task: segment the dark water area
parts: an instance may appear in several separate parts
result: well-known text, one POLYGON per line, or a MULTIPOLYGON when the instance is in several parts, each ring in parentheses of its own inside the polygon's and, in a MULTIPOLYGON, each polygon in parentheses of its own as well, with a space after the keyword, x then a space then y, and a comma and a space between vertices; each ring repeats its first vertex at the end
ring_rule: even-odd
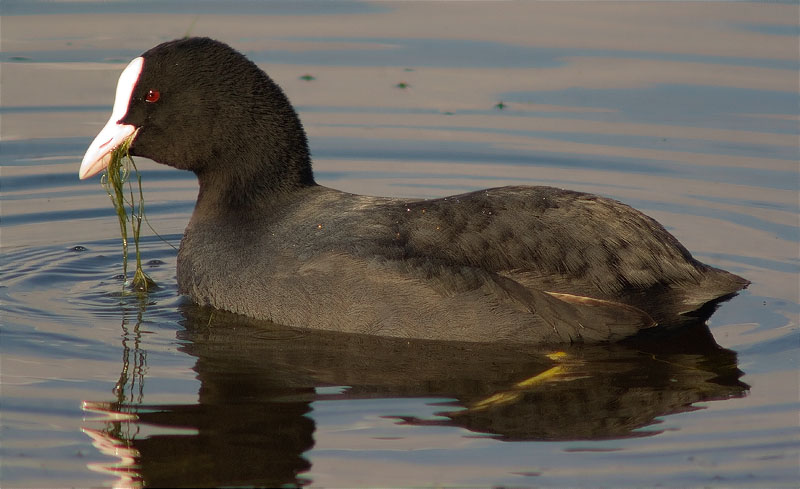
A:
POLYGON ((797 487, 800 483, 799 280, 800 276, 798 98, 800 63, 796 2, 552 2, 132 2, 49 2, 32 0, 0 3, 0 160, 2 164, 0 232, 0 485, 7 487, 277 486, 360 487, 456 486, 559 487, 797 487), (670 335, 601 346, 564 345, 546 348, 390 339, 290 329, 195 306, 176 293, 176 250, 198 193, 194 176, 138 158, 150 228, 142 231, 144 269, 161 287, 144 298, 125 291, 117 220, 99 180, 78 181, 77 169, 84 152, 109 115, 118 76, 129 60, 154 45, 188 33, 218 38, 247 54, 286 90, 307 129, 318 182, 361 194, 430 198, 500 185, 549 185, 596 193, 621 200, 656 218, 700 260, 749 278, 751 287, 718 308, 711 318, 670 335))

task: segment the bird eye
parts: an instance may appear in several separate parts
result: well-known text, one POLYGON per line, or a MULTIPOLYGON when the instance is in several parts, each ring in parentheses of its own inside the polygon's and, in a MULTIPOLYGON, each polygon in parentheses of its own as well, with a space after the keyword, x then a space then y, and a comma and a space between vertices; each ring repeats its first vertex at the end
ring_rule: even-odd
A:
POLYGON ((160 97, 160 92, 156 90, 149 90, 146 96, 145 97, 145 101, 148 102, 153 103, 158 101, 160 97))

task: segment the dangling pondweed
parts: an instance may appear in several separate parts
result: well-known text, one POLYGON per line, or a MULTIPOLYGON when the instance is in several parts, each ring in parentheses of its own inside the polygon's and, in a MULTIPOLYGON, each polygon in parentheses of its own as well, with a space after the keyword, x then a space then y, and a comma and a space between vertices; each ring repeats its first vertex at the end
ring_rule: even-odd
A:
POLYGON ((141 177, 129 152, 129 147, 135 133, 117 146, 110 154, 110 161, 105 173, 101 178, 101 182, 113 204, 118 216, 123 247, 123 275, 127 285, 128 235, 128 222, 130 222, 135 247, 136 267, 131 286, 136 292, 147 292, 157 288, 157 284, 144 273, 141 264, 141 257, 139 247, 139 240, 142 221, 144 220, 144 202, 141 183, 141 177), (132 168, 137 178, 139 196, 138 201, 134 198, 134 193, 130 180, 132 168), (125 186, 127 182, 130 196, 130 201, 125 200, 125 186), (130 219, 126 207, 130 206, 130 219))

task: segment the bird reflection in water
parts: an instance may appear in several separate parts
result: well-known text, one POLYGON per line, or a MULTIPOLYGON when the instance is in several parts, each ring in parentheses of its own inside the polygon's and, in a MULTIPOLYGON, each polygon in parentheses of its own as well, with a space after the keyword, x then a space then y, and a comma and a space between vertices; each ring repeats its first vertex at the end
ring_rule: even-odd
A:
POLYGON ((84 429, 100 452, 118 459, 114 464, 93 464, 90 468, 114 475, 116 487, 257 485, 261 486, 304 485, 312 482, 303 475, 312 465, 303 455, 314 446, 315 421, 308 416, 313 402, 383 398, 448 398, 434 419, 386 415, 400 423, 418 426, 450 426, 502 440, 517 441, 596 440, 651 436, 660 432, 656 426, 661 416, 699 409, 694 403, 743 396, 749 387, 741 381, 735 352, 717 346, 702 317, 695 325, 662 334, 668 337, 636 338, 619 344, 587 346, 556 346, 550 349, 514 344, 484 344, 426 341, 290 329, 188 304, 182 310, 185 328, 179 332, 180 350, 196 358, 194 369, 201 384, 197 403, 188 405, 147 405, 144 390, 146 353, 140 344, 137 325, 123 337, 123 368, 113 402, 86 402, 83 409, 102 416, 87 419, 84 429), (334 393, 326 386, 348 386, 334 393))

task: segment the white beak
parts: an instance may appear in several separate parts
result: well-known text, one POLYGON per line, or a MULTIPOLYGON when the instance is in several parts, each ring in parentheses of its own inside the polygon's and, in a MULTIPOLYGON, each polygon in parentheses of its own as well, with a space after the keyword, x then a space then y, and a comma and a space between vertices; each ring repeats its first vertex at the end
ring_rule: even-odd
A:
POLYGON ((118 123, 127 113, 133 90, 140 75, 144 61, 141 56, 131 61, 120 76, 117 86, 115 101, 110 119, 96 137, 89 147, 82 161, 79 171, 79 179, 85 179, 97 174, 106 168, 110 162, 111 152, 122 142, 137 130, 133 125, 122 124, 118 123))

